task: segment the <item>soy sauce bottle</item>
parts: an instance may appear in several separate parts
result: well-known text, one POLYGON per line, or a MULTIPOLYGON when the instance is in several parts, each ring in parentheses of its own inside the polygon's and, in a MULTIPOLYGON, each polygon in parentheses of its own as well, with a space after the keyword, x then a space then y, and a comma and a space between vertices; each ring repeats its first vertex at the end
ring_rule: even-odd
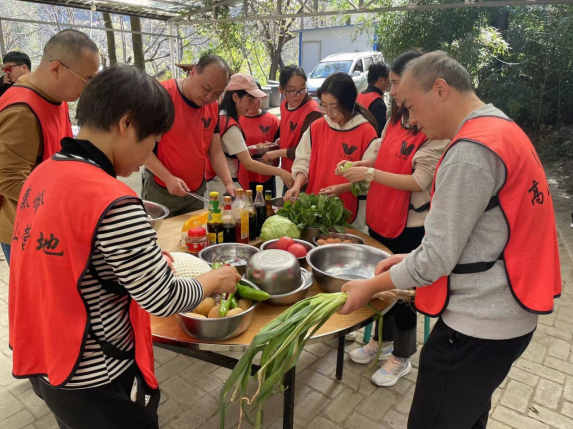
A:
POLYGON ((222 217, 223 219, 223 243, 234 243, 237 241, 236 236, 236 224, 234 215, 231 207, 232 201, 230 196, 224 196, 224 208, 222 217))
POLYGON ((219 196, 218 192, 210 192, 210 203, 208 219, 207 226, 208 237, 209 241, 209 245, 213 245, 223 243, 223 227, 222 216, 221 211, 219 207, 219 196))

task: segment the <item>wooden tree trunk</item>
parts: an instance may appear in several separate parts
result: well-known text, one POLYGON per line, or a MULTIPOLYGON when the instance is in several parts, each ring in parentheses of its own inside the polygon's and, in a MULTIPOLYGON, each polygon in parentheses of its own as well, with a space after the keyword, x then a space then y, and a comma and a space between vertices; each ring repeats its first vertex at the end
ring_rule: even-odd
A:
MULTIPOLYGON (((145 73, 145 63, 143 47, 142 36, 141 34, 132 33, 132 40, 134 55, 134 66, 145 73)), ((139 17, 130 16, 131 30, 141 32, 141 22, 139 17)))
MULTIPOLYGON (((108 52, 110 65, 112 67, 117 64, 117 58, 115 40, 115 35, 113 31, 106 31, 108 52)), ((105 28, 109 29, 113 29, 112 21, 110 13, 103 12, 103 16, 105 28)))

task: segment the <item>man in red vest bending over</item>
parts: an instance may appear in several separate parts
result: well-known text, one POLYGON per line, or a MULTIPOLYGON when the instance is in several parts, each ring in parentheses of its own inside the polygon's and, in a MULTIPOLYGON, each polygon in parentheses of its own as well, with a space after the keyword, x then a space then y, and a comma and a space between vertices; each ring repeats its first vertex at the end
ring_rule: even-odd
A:
POLYGON ((166 133, 145 165, 147 169, 144 174, 142 194, 143 198, 165 205, 170 211, 170 217, 204 208, 204 203, 185 193, 189 191, 203 196, 206 190, 205 173, 205 164, 208 157, 215 171, 224 184, 229 194, 234 196, 234 188, 227 161, 222 149, 218 125, 219 110, 217 101, 226 89, 230 76, 230 69, 223 59, 215 55, 204 55, 196 65, 190 66, 189 75, 183 79, 172 79, 161 83, 169 92, 175 107, 175 121, 171 130, 166 133))
POLYGON ((457 61, 438 50, 411 61, 407 66, 398 92, 409 111, 409 121, 427 135, 428 139, 452 139, 436 169, 430 210, 425 222, 426 235, 420 247, 407 255, 396 255, 380 263, 373 279, 349 282, 343 289, 351 292, 342 313, 347 313, 364 305, 376 292, 395 288, 404 289, 417 288, 415 303, 418 312, 439 318, 421 352, 418 378, 407 429, 486 429, 491 397, 530 342, 540 314, 552 313, 554 299, 561 294, 561 274, 552 197, 542 165, 531 142, 522 130, 502 112, 490 104, 484 104, 475 94, 469 73, 457 61))
MULTIPOLYGON (((14 221, 18 198, 24 182, 34 168, 41 162, 49 158, 60 149, 61 139, 72 135, 67 103, 77 100, 87 82, 97 74, 100 64, 98 49, 94 42, 84 33, 74 30, 64 30, 54 36, 46 43, 41 63, 33 73, 22 76, 0 99, 0 243, 9 263, 11 246, 23 245, 17 240, 13 240, 14 221)), ((30 194, 24 203, 31 206, 39 196, 30 194)), ((16 225, 23 233, 26 226, 16 225)))

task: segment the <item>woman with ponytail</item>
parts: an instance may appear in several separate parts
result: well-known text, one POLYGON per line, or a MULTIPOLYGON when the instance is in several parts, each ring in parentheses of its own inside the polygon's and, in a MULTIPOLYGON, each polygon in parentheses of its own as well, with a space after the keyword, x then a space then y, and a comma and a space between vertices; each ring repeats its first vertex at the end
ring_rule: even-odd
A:
POLYGON ((349 222, 360 222, 358 198, 351 193, 351 184, 342 177, 334 174, 338 163, 343 160, 353 162, 377 158, 373 143, 377 140, 376 121, 368 110, 356 102, 358 94, 354 81, 347 73, 334 73, 327 78, 317 92, 321 107, 325 113, 324 117, 312 123, 303 136, 298 146, 292 172, 295 182, 292 188, 285 195, 285 200, 298 197, 302 187, 307 184, 306 193, 323 194, 331 197, 339 196, 347 209, 352 212, 349 222))

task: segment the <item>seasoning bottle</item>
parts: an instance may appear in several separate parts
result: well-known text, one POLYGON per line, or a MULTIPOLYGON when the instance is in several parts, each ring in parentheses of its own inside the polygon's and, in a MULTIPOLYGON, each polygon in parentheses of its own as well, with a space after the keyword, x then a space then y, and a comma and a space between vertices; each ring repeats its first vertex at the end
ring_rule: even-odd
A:
POLYGON ((207 231, 201 227, 197 227, 195 228, 189 229, 185 241, 185 246, 186 252, 194 256, 198 256, 201 250, 205 249, 208 245, 207 231))
POLYGON ((270 217, 275 215, 275 213, 272 207, 272 192, 268 189, 265 193, 266 212, 266 216, 267 220, 270 217))
POLYGON ((246 190, 247 209, 249 214, 249 241, 254 240, 257 238, 256 231, 257 223, 256 220, 256 212, 254 207, 252 194, 253 194, 252 190, 246 190))
POLYGON ((232 201, 230 196, 224 196, 224 208, 222 216, 223 220, 223 243, 233 243, 237 241, 236 232, 236 224, 234 215, 231 207, 232 201))
POLYGON ((256 188, 257 193, 255 198, 254 205, 256 213, 256 237, 260 236, 263 224, 266 219, 266 211, 265 202, 263 194, 263 185, 257 185, 256 188))
POLYGON ((211 192, 210 195, 209 213, 208 217, 207 226, 209 245, 213 245, 223 243, 223 229, 222 214, 219 205, 219 196, 218 192, 211 192))
POLYGON ((236 196, 235 200, 232 205, 232 208, 235 219, 236 225, 236 235, 238 243, 248 244, 249 236, 249 214, 247 209, 246 204, 245 194, 243 189, 236 189, 236 196))

